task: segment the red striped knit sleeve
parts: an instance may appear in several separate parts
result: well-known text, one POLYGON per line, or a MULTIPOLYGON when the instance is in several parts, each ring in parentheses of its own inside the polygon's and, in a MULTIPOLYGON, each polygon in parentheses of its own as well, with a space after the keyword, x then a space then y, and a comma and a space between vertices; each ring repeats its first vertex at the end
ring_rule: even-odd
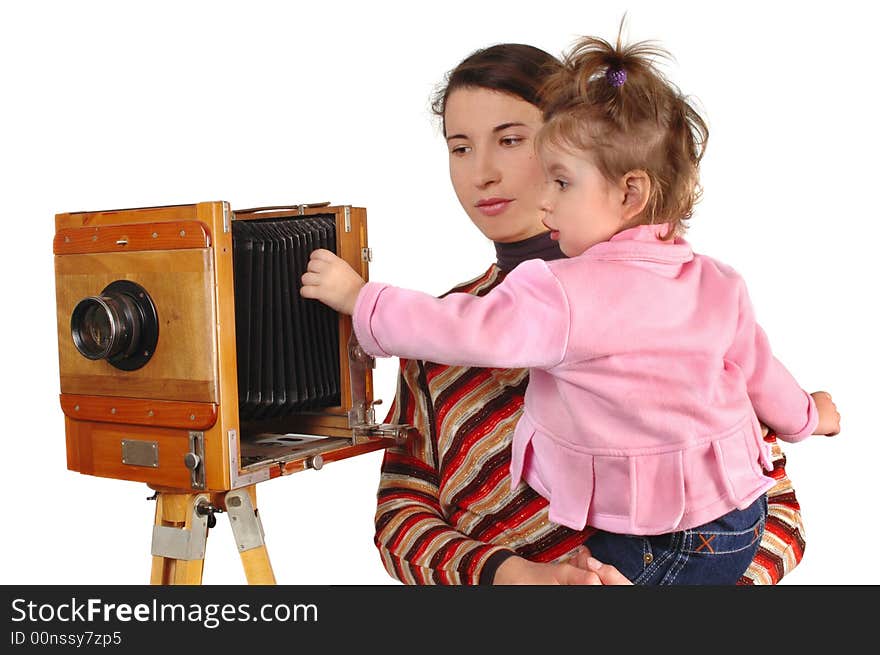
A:
POLYGON ((785 470, 786 458, 777 441, 776 435, 771 432, 765 436, 765 441, 770 444, 773 470, 768 474, 776 480, 776 485, 768 491, 768 516, 759 549, 750 565, 739 581, 739 585, 774 585, 793 570, 802 560, 806 543, 801 511, 792 483, 785 470))
POLYGON ((491 583, 496 569, 513 551, 472 539, 454 529, 442 514, 439 492, 439 468, 437 460, 437 442, 430 397, 421 377, 419 361, 401 360, 397 391, 386 422, 411 424, 418 430, 403 446, 388 448, 385 452, 377 498, 374 541, 380 553, 383 564, 390 575, 404 584, 446 584, 450 585, 491 583))

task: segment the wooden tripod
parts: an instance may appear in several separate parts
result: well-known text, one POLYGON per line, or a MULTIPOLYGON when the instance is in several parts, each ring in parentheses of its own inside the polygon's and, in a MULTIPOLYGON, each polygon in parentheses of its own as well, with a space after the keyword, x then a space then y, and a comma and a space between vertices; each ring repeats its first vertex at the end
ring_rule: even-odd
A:
POLYGON ((199 585, 202 579, 208 528, 213 527, 215 512, 227 512, 248 584, 275 584, 276 582, 265 544, 262 526, 256 507, 256 486, 252 485, 231 491, 195 493, 188 491, 155 488, 157 502, 151 549, 152 555, 151 585, 199 585))

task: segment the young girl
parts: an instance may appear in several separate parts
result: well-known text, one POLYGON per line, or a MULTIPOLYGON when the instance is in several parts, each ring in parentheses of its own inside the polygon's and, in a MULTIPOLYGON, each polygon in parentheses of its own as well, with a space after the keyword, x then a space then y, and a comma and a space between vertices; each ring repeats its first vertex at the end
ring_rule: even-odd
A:
POLYGON ((524 261, 484 298, 454 293, 442 299, 360 279, 344 262, 325 250, 313 252, 301 293, 352 315, 359 344, 372 355, 427 359, 448 364, 531 368, 524 412, 514 432, 511 483, 516 486, 521 478, 549 500, 549 519, 576 530, 588 525, 602 530, 587 542, 594 556, 642 584, 734 584, 751 561, 761 537, 766 516, 765 493, 775 482, 762 471, 770 466, 758 419, 787 441, 799 441, 811 434, 837 434, 840 416, 827 393, 806 394, 772 354, 763 331, 757 326, 743 281, 729 266, 693 252, 681 235, 698 195, 698 168, 707 136, 706 125, 684 98, 654 67, 651 58, 663 52, 645 43, 617 48, 600 39, 584 38, 546 85, 545 125, 538 136, 539 153, 549 180, 542 203, 546 225, 569 259, 524 261))

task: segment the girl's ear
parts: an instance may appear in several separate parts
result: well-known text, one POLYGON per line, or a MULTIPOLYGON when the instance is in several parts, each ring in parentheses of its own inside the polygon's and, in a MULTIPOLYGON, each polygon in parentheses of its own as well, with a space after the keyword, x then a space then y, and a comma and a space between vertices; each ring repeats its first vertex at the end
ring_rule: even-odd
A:
POLYGON ((622 183, 624 194, 622 206, 622 218, 624 223, 628 223, 641 214, 647 205, 649 199, 651 188, 651 180, 645 170, 633 170, 628 172, 623 176, 622 183))

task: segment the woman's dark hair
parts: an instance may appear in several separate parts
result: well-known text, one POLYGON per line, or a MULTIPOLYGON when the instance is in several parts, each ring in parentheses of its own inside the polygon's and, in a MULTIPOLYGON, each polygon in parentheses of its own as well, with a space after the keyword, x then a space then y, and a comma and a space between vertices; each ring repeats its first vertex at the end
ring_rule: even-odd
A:
MULTIPOLYGON (((461 88, 482 88, 510 94, 541 108, 540 92, 547 78, 561 67, 561 62, 550 54, 540 49, 529 45, 508 43, 495 45, 475 51, 447 73, 444 81, 434 93, 431 106, 433 113, 443 120, 449 95, 455 90, 461 88)), ((442 129, 445 135, 445 122, 442 129)))

